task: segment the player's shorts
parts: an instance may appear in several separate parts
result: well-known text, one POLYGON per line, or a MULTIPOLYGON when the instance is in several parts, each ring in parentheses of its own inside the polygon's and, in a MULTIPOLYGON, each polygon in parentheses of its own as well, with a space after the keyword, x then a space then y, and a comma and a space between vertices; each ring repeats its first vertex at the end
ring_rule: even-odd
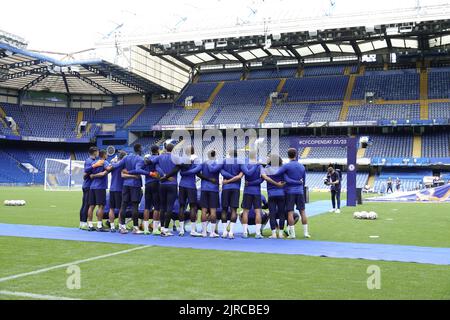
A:
POLYGON ((283 216, 285 213, 286 205, 286 201, 285 196, 273 196, 268 198, 268 207, 270 214, 276 215, 277 217, 279 216, 283 216))
POLYGON ((242 207, 244 209, 250 210, 251 208, 256 209, 261 209, 262 205, 262 202, 261 195, 244 194, 243 196, 242 207))
POLYGON ((221 198, 222 208, 238 208, 239 206, 240 190, 238 189, 224 189, 226 190, 222 190, 222 196, 221 198))
POLYGON ((177 186, 173 184, 160 184, 160 210, 165 213, 169 213, 167 212, 173 213, 174 205, 177 198, 177 186))
POLYGON ((180 206, 185 207, 186 207, 188 203, 193 205, 197 204, 198 200, 197 199, 197 189, 192 188, 180 187, 179 188, 179 202, 180 206))
POLYGON ((201 208, 219 208, 219 193, 214 191, 201 191, 200 204, 201 208))
POLYGON ((109 205, 111 209, 119 209, 121 208, 122 200, 122 192, 118 191, 110 191, 109 195, 110 195, 109 201, 109 205))
MULTIPOLYGON (((269 215, 266 212, 262 211, 261 212, 261 225, 264 226, 266 225, 269 219, 269 215)), ((248 225, 256 225, 256 215, 253 214, 248 216, 248 225)))
POLYGON ((90 206, 94 206, 98 205, 105 206, 106 204, 106 190, 104 189, 90 189, 89 194, 89 204, 90 206))
POLYGON ((140 203, 142 196, 142 189, 139 187, 123 186, 122 197, 122 203, 130 204, 131 203, 140 203))
POLYGON ((305 203, 303 194, 288 194, 284 197, 286 197, 286 212, 293 211, 295 206, 298 211, 306 209, 305 208, 305 203))
POLYGON ((148 210, 154 210, 159 211, 160 209, 160 196, 159 194, 160 190, 160 186, 159 181, 155 181, 149 183, 145 185, 145 209, 148 210))

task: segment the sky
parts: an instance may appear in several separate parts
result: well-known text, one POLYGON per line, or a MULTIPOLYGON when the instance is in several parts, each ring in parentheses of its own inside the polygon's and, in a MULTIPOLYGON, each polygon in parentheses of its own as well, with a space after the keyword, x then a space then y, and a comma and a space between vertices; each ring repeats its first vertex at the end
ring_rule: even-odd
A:
POLYGON ((117 30, 123 34, 145 34, 184 31, 215 26, 242 24, 259 21, 270 18, 274 19, 322 16, 361 12, 370 12, 371 10, 390 9, 395 10, 400 8, 416 6, 418 2, 423 6, 429 4, 450 3, 444 0, 374 0, 370 1, 360 0, 207 0, 188 1, 184 0, 145 1, 141 0, 81 0, 71 1, 41 0, 37 1, 21 0, 19 9, 16 1, 4 1, 1 6, 3 14, 0 20, 0 29, 25 38, 29 44, 28 49, 55 52, 68 53, 93 48, 97 42, 111 33, 118 25, 124 25, 117 30))

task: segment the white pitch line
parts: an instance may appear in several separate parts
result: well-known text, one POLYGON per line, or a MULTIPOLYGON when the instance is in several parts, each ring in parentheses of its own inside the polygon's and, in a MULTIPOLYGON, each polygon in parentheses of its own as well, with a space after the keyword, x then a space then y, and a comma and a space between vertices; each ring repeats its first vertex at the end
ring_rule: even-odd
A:
POLYGON ((56 296, 48 295, 38 294, 23 292, 8 291, 4 290, 0 290, 0 295, 5 295, 12 296, 29 298, 36 299, 55 300, 79 300, 81 299, 77 299, 65 297, 56 296))
POLYGON ((124 254, 138 250, 141 250, 152 246, 150 244, 145 246, 141 246, 134 248, 121 251, 107 254, 95 257, 87 258, 88 259, 79 260, 68 263, 63 264, 45 268, 29 272, 19 274, 0 278, 0 282, 3 282, 32 275, 34 275, 70 266, 97 260, 106 258, 118 255, 124 254))

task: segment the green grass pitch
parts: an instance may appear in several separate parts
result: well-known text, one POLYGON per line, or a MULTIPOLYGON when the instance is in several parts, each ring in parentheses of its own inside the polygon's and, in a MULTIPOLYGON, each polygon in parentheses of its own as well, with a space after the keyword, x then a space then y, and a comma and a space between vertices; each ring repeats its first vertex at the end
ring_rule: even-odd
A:
MULTIPOLYGON (((79 264, 81 272, 81 289, 67 289, 66 283, 68 276, 64 267, 1 282, 6 277, 133 248, 137 246, 68 241, 4 237, 0 236, 0 299, 21 299, 1 292, 21 292, 62 297, 85 299, 350 299, 450 299, 450 267, 421 264, 283 255, 153 247, 147 247, 131 252, 79 264), (381 271, 381 289, 369 290, 367 286, 367 267, 377 265, 381 271)), ((450 204, 367 204, 356 210, 378 211, 379 219, 372 222, 352 219, 353 208, 344 208, 341 215, 325 214, 310 218, 309 222, 311 234, 314 240, 395 244, 440 247, 450 247, 450 204), (375 234, 380 238, 369 238, 375 234)), ((24 207, 0 207, 0 223, 64 226, 69 227, 78 226, 78 215, 80 200, 80 192, 46 192, 37 187, 23 188, 0 188, 0 201, 7 199, 24 199, 28 204, 24 207)), ((328 199, 328 193, 313 193, 310 201, 328 199)), ((301 226, 297 226, 297 234, 302 235, 301 226)))

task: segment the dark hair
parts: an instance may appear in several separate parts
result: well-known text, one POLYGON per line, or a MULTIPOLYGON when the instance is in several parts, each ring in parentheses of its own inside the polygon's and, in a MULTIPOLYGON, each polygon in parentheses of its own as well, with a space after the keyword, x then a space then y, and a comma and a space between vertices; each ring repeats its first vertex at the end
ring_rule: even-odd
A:
POLYGON ((289 148, 287 153, 289 158, 291 159, 296 158, 297 154, 297 150, 294 148, 289 148))
POLYGON ((93 146, 91 147, 90 147, 88 151, 89 155, 92 155, 99 150, 98 147, 93 146))
POLYGON ((125 151, 120 151, 118 155, 118 159, 120 160, 124 158, 127 154, 125 151))
POLYGON ((159 146, 155 145, 152 145, 151 148, 151 153, 154 154, 158 154, 159 152, 159 146))
POLYGON ((215 150, 211 150, 209 151, 208 152, 208 158, 213 159, 211 158, 215 158, 216 154, 216 151, 215 150))
POLYGON ((105 156, 106 154, 107 156, 107 151, 103 149, 99 151, 99 157, 101 157, 101 158, 105 156))
POLYGON ((141 152, 142 152, 142 145, 138 143, 137 142, 134 146, 134 152, 138 153, 141 152))
POLYGON ((165 148, 167 152, 172 152, 173 148, 174 150, 174 145, 171 143, 169 143, 165 145, 165 148))

